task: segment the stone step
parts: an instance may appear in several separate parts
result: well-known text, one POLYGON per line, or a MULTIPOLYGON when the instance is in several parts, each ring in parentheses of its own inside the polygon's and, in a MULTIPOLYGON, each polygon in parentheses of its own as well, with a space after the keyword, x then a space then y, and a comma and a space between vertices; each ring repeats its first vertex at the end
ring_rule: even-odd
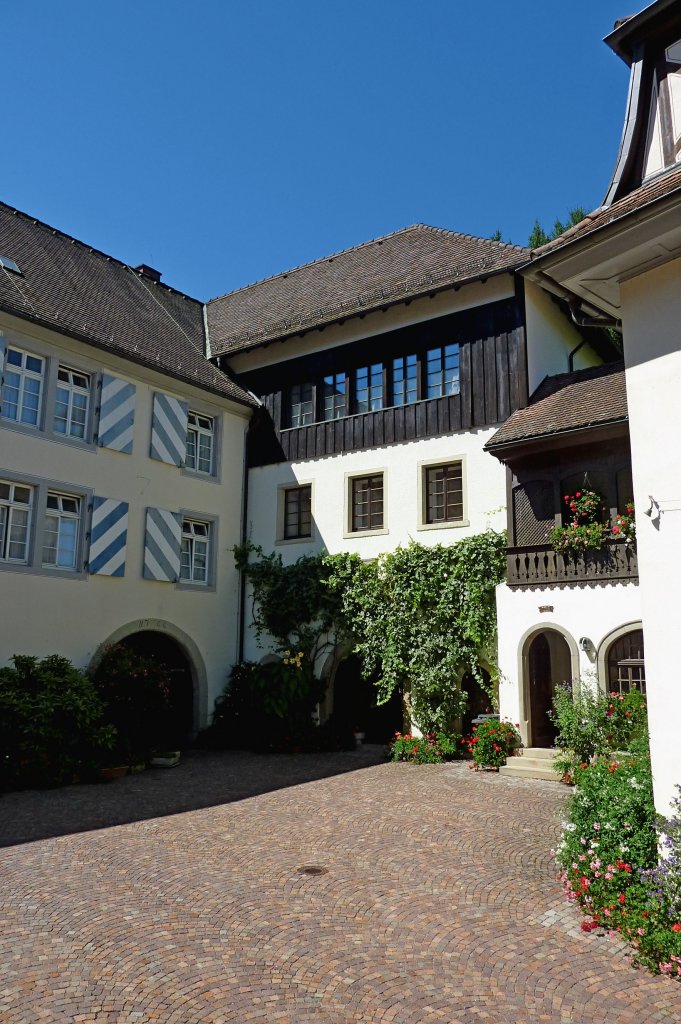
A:
POLYGON ((532 747, 523 747, 521 756, 524 757, 540 758, 544 760, 553 761, 558 755, 558 751, 554 748, 532 747))
MULTIPOLYGON (((536 766, 525 763, 526 758, 511 758, 505 766, 500 767, 499 772, 502 775, 519 778, 544 780, 559 783, 558 775, 549 767, 536 766)), ((542 763, 546 765, 546 759, 542 763)))
POLYGON ((550 771, 555 773, 553 767, 553 762, 548 759, 533 757, 523 756, 521 757, 513 757, 509 758, 507 764, 516 764, 524 766, 526 768, 534 768, 540 770, 550 771))

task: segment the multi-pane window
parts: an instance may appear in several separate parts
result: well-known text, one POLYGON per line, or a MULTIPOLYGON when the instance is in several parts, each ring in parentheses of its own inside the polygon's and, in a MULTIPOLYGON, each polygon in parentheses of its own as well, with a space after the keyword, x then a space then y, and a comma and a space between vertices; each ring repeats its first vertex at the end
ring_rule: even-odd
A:
POLYGON ((383 500, 383 474, 376 474, 364 477, 351 479, 351 531, 356 532, 383 528, 384 521, 383 500))
POLYGON ((609 649, 607 661, 608 671, 609 691, 624 694, 636 689, 645 695, 646 689, 643 634, 642 630, 634 630, 617 639, 609 649))
POLYGON ((188 416, 188 424, 185 465, 189 469, 208 474, 213 474, 214 421, 212 417, 189 411, 188 416))
POLYGON ((360 413, 379 410, 383 407, 383 367, 380 363, 358 369, 355 376, 355 412, 360 413))
POLYGON ((290 391, 290 421, 291 427, 300 427, 314 422, 314 398, 313 385, 310 383, 293 385, 290 391))
POLYGON ((48 566, 65 569, 75 569, 77 565, 78 542, 81 513, 81 497, 49 491, 47 497, 46 510, 44 524, 42 561, 44 566, 48 566))
POLYGON ((31 512, 33 488, 8 481, 0 481, 0 560, 27 564, 28 558, 31 512))
POLYGON ((182 532, 180 580, 186 582, 204 584, 208 583, 210 530, 210 523, 188 519, 183 521, 182 532))
POLYGON ((345 373, 338 373, 325 376, 323 380, 323 412, 324 420, 332 420, 340 418, 346 415, 346 377, 345 373))
POLYGON ((297 487, 286 488, 284 492, 284 539, 295 539, 311 537, 311 484, 297 487))
POLYGON ((9 347, 6 354, 4 380, 2 391, 2 417, 21 423, 37 427, 39 422, 41 397, 44 374, 44 359, 15 348, 9 347))
POLYGON ((393 405, 398 406, 416 402, 418 397, 418 371, 417 356, 413 354, 396 358, 392 362, 392 397, 393 405))
POLYGON ((463 520, 463 491, 462 468, 461 462, 425 468, 426 499, 425 504, 425 520, 427 524, 433 524, 449 522, 455 522, 463 520))
POLYGON ((58 369, 54 421, 54 431, 65 436, 82 439, 86 439, 87 424, 90 394, 90 375, 60 365, 58 369))
POLYGON ((455 343, 434 349, 428 350, 426 373, 427 378, 426 391, 426 397, 430 399, 459 393, 459 345, 455 343))

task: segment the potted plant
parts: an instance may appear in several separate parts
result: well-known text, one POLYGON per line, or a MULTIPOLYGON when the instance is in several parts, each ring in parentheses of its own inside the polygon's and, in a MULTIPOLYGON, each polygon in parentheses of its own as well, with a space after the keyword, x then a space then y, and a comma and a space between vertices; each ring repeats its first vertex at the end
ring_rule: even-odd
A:
POLYGON ((510 721, 499 721, 495 719, 488 719, 473 727, 472 736, 465 740, 474 762, 473 768, 477 771, 483 769, 498 771, 501 766, 505 764, 507 759, 521 743, 521 737, 516 727, 510 721))

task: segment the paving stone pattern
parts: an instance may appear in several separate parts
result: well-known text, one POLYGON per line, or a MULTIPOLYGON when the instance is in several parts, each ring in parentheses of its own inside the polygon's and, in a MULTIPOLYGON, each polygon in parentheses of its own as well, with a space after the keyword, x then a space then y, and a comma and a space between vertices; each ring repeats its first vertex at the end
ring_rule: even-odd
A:
MULTIPOLYGON (((618 941, 579 932, 579 916, 563 902, 547 852, 556 839, 565 791, 560 785, 472 773, 466 764, 423 766, 376 764, 347 773, 275 790, 245 799, 87 832, 57 835, 0 850, 0 1021, 4 1024, 59 1022, 202 1024, 260 1021, 276 1024, 431 1024, 567 1024, 681 1024, 681 986, 632 968, 618 941), (300 872, 304 866, 325 869, 319 874, 300 872)), ((284 761, 229 754, 224 769, 277 773, 284 761)), ((48 819, 51 793, 11 795, 0 802, 15 820, 22 800, 36 813, 42 800, 48 819)), ((194 765, 197 784, 204 766, 206 787, 214 789, 221 759, 213 756, 194 765)), ((121 782, 94 788, 105 812, 108 800, 116 808, 121 782)), ((182 787, 182 775, 169 771, 144 785, 182 787)), ((353 753, 333 763, 353 766, 353 753)), ((77 820, 77 793, 70 797, 77 820)))

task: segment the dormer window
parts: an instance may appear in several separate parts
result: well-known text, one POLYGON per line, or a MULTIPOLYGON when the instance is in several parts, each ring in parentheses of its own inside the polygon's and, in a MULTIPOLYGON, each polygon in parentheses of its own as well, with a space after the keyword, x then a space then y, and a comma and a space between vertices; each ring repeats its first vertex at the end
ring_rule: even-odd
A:
POLYGON ((656 63, 652 85, 647 134, 643 168, 643 177, 647 178, 677 163, 681 158, 681 39, 665 49, 660 59, 656 63))

